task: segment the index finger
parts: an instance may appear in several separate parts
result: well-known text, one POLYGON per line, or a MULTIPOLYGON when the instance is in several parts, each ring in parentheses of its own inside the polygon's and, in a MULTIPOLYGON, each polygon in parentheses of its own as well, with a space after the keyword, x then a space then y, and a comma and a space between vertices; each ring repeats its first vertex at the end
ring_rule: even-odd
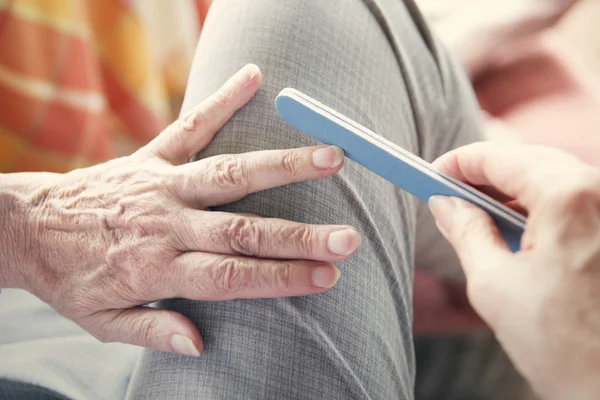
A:
POLYGON ((588 166, 571 155, 557 150, 541 146, 511 143, 491 142, 481 142, 461 147, 442 156, 433 163, 433 167, 438 171, 460 181, 477 186, 489 186, 517 201, 528 210, 552 190, 570 184, 574 177, 579 176, 588 166))
POLYGON ((169 126, 145 147, 151 152, 168 161, 177 165, 181 164, 206 147, 220 128, 242 107, 255 95, 261 83, 261 75, 260 70, 255 64, 248 64, 230 78, 214 93, 192 110, 169 126))
POLYGON ((199 204, 204 208, 228 203, 239 200, 249 194, 293 183, 322 178, 332 175, 341 169, 344 159, 344 153, 340 148, 333 146, 316 146, 294 149, 257 151, 243 154, 234 154, 215 156, 181 166, 175 167, 175 174, 172 183, 175 190, 186 203, 193 204, 199 204))

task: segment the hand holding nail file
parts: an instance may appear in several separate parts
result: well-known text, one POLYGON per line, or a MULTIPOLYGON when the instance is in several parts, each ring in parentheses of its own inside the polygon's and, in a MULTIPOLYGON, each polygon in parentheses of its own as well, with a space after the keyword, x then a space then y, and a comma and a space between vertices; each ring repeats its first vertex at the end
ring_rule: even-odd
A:
POLYGON ((527 220, 520 214, 471 187, 434 170, 429 163, 304 94, 294 89, 286 88, 276 98, 275 105, 282 119, 295 128, 323 143, 337 146, 344 150, 346 156, 424 202, 428 202, 431 196, 438 195, 459 197, 484 209, 495 221, 509 248, 514 252, 520 250, 520 242, 527 220))

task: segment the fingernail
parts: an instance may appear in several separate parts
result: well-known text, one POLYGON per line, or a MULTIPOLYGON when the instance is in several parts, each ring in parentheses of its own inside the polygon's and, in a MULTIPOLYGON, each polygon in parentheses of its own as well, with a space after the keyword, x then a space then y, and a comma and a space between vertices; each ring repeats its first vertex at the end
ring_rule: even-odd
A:
POLYGON ((344 256, 349 254, 357 250, 360 245, 361 241, 360 235, 355 230, 351 229, 345 229, 331 233, 328 239, 328 247, 331 252, 340 255, 344 256))
POLYGON ((192 356, 196 357, 200 356, 200 352, 198 350, 194 345, 191 339, 185 336, 177 334, 171 335, 170 342, 171 346, 175 352, 181 354, 181 355, 192 356))
POLYGON ((440 230, 445 231, 442 233, 447 233, 450 227, 450 222, 457 205, 454 199, 450 197, 442 196, 432 196, 429 200, 428 204, 431 211, 433 215, 440 230))
POLYGON ((254 64, 248 64, 244 67, 247 71, 248 75, 248 79, 246 83, 246 86, 252 83, 252 82, 256 76, 260 74, 260 70, 258 66, 254 64))
POLYGON ((326 266, 317 267, 312 270, 312 281, 314 286, 322 288, 330 288, 335 285, 338 280, 340 275, 340 271, 336 267, 326 266))
POLYGON ((344 153, 342 149, 338 147, 334 146, 330 146, 321 148, 314 151, 312 157, 314 165, 318 168, 332 168, 336 167, 340 165, 344 158, 344 153))

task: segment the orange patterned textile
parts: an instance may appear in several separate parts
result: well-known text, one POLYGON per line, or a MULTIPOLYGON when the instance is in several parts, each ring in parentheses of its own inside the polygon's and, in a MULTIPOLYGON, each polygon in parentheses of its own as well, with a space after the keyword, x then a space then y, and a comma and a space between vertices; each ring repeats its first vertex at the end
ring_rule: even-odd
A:
POLYGON ((62 172, 104 161, 113 157, 130 153, 150 140, 173 119, 182 98, 201 25, 208 9, 208 0, 0 0, 0 173, 23 171, 45 171, 62 172))

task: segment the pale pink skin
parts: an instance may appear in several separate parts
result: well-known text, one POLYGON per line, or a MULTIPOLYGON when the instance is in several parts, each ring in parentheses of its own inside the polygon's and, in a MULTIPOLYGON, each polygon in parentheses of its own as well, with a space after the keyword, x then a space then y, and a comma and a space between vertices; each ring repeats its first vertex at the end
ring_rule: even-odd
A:
POLYGON ((195 324, 178 313, 139 306, 161 299, 179 297, 197 300, 210 300, 307 295, 325 291, 336 283, 340 273, 332 263, 351 257, 360 245, 360 237, 354 228, 347 226, 317 226, 255 216, 205 211, 208 207, 232 202, 254 192, 291 183, 334 175, 343 165, 343 153, 339 148, 325 146, 218 156, 191 163, 186 161, 207 145, 218 130, 236 111, 251 99, 260 86, 261 76, 257 66, 248 65, 231 78, 223 87, 184 118, 172 124, 153 141, 132 155, 65 174, 31 173, 0 175, 0 287, 20 287, 30 291, 103 342, 116 341, 195 356, 203 350, 203 343, 195 324))
POLYGON ((435 168, 457 179, 473 185, 492 187, 509 198, 516 199, 528 213, 529 217, 522 242, 522 250, 515 254, 510 251, 490 217, 479 208, 458 199, 440 198, 431 201, 430 206, 441 231, 457 252, 466 276, 468 298, 476 311, 490 327, 516 366, 543 399, 597 399, 600 392, 600 262, 600 170, 566 153, 549 147, 514 143, 482 142, 455 150, 445 155, 434 163, 435 168))
MULTIPOLYGON (((506 129, 506 137, 494 137, 503 140, 507 139, 548 146, 563 150, 596 167, 600 167, 600 101, 598 84, 587 70, 569 57, 564 45, 545 32, 538 32, 538 34, 520 38, 513 46, 503 49, 502 56, 498 57, 474 78, 474 88, 488 124, 500 122, 506 129)), ((417 269, 415 273, 414 292, 414 331, 418 334, 442 334, 467 332, 487 328, 464 298, 464 289, 448 284, 431 275, 417 269)), ((558 17, 554 16, 546 23, 540 23, 540 26, 550 26, 558 17)))
MULTIPOLYGON (((600 167, 600 102, 596 93, 585 84, 587 73, 565 59, 560 46, 547 39, 536 39, 520 49, 516 49, 515 58, 504 66, 493 69, 482 75, 475 84, 477 95, 488 119, 501 121, 518 140, 528 143, 548 146, 563 150, 596 167, 600 167)), ((467 302, 462 301, 464 290, 444 282, 432 275, 417 268, 415 272, 414 293, 414 332, 420 334, 438 334, 468 332, 486 327, 467 302)))
POLYGON ((435 166, 443 172, 473 185, 488 188, 504 201, 514 200, 529 217, 521 254, 514 255, 508 251, 491 220, 480 210, 461 201, 432 202, 431 209, 444 234, 459 254, 466 276, 469 302, 465 302, 460 289, 418 271, 415 276, 415 331, 422 334, 457 333, 490 327, 519 370, 543 399, 596 399, 599 393, 600 357, 600 214, 600 141, 600 101, 587 71, 568 58, 561 45, 549 36, 542 35, 523 42, 504 54, 504 60, 480 74, 473 84, 488 122, 500 121, 517 139, 502 143, 477 144, 456 150, 436 161, 435 166), (563 150, 571 155, 546 148, 542 149, 525 143, 547 146, 563 150))
POLYGON ((486 72, 475 83, 475 88, 482 107, 490 116, 500 119, 525 142, 555 147, 568 152, 593 165, 600 167, 600 137, 598 133, 600 126, 600 83, 585 68, 569 58, 569 54, 559 41, 549 36, 540 36, 514 49, 514 53, 501 65, 486 72))
POLYGON ((416 0, 419 6, 435 32, 441 39, 449 50, 461 63, 469 75, 474 77, 487 70, 503 57, 505 49, 511 52, 516 43, 553 26, 580 1, 577 0, 445 0, 416 0))

